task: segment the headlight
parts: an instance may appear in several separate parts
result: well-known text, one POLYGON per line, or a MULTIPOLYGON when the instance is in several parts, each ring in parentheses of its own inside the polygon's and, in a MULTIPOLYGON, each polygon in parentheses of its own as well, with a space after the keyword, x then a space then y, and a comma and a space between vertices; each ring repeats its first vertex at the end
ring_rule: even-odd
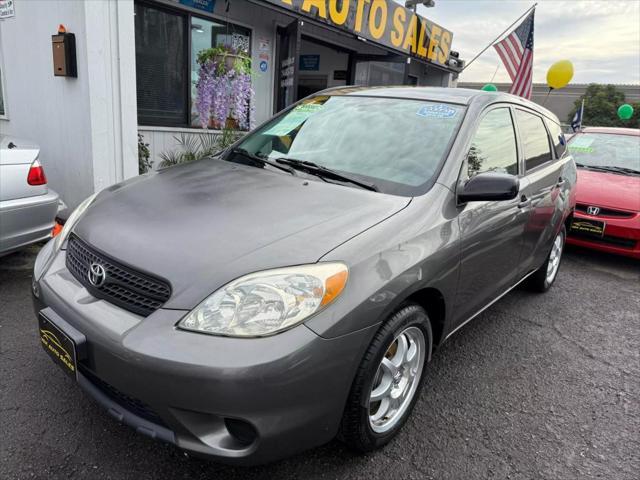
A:
POLYGON ((291 327, 301 322, 327 305, 340 295, 346 284, 348 273, 346 265, 339 263, 320 263, 316 264, 262 271, 241 277, 216 291, 179 322, 179 328, 217 335, 240 337, 246 337, 270 335, 291 327))
POLYGON ((54 238, 54 252, 57 252, 65 242, 74 226, 94 200, 99 192, 96 192, 83 201, 71 214, 66 221, 60 233, 54 238))
POLYGON ((38 280, 46 273, 51 263, 69 235, 75 225, 94 200, 98 193, 96 192, 83 201, 71 214, 66 221, 61 231, 53 240, 53 247, 50 254, 39 275, 38 280))

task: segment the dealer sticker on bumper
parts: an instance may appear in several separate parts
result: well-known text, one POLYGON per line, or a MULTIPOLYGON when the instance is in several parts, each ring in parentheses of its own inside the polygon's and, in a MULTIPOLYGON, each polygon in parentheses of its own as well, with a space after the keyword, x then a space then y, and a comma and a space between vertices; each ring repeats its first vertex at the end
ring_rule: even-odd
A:
POLYGON ((54 361, 57 364, 68 374, 76 380, 76 348, 72 339, 68 336, 57 326, 42 314, 38 314, 40 340, 44 349, 54 361))
POLYGON ((571 224, 571 230, 577 232, 581 233, 600 237, 604 235, 605 223, 600 221, 580 219, 574 219, 571 224))

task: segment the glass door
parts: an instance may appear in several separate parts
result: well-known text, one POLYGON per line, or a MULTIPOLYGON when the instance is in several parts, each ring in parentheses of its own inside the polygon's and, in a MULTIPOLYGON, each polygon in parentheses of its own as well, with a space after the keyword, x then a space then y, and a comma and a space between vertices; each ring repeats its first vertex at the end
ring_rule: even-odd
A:
POLYGON ((277 45, 277 55, 278 63, 276 89, 276 111, 282 110, 296 101, 298 86, 298 76, 301 35, 301 31, 302 21, 295 20, 286 27, 278 27, 277 45))

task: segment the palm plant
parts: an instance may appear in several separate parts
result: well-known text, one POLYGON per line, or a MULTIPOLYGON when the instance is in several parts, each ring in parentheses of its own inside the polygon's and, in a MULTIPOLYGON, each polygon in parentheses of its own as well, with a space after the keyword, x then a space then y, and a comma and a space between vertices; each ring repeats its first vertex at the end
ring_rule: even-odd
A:
POLYGON ((163 152, 159 155, 162 161, 159 165, 160 168, 164 168, 201 159, 212 156, 223 150, 236 141, 242 135, 235 131, 226 129, 219 133, 187 134, 183 133, 173 138, 177 141, 178 148, 175 150, 163 152))

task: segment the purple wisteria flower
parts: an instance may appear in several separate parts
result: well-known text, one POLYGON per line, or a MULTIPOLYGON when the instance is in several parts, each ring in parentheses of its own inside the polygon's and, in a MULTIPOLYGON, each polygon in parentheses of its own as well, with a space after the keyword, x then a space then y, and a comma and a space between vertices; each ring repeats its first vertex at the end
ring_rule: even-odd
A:
POLYGON ((253 121, 253 92, 251 74, 239 68, 226 69, 225 65, 219 63, 214 59, 206 59, 200 63, 199 76, 196 86, 196 106, 202 128, 208 128, 209 119, 213 119, 216 124, 224 128, 228 118, 234 119, 242 129, 251 128, 253 121))

